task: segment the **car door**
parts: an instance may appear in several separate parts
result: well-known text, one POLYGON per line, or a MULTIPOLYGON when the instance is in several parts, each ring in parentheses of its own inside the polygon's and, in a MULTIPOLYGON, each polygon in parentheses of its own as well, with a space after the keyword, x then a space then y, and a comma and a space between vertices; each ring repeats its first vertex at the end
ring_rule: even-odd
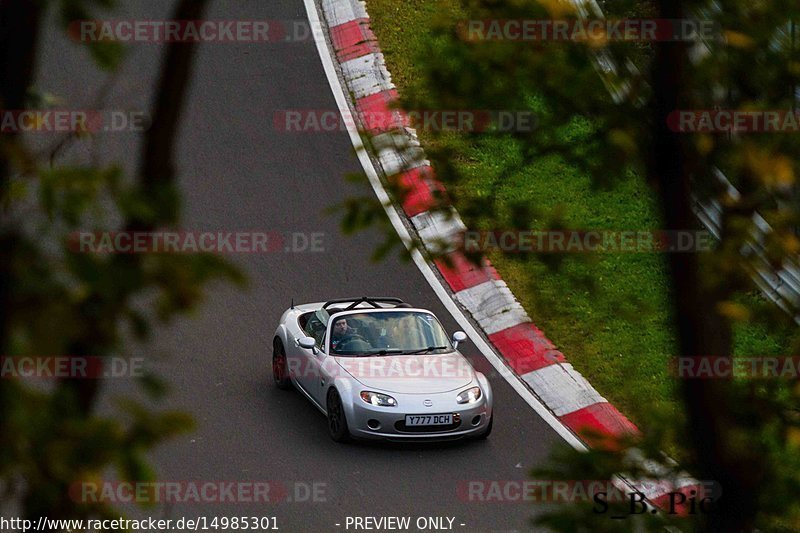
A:
POLYGON ((319 405, 325 408, 326 404, 326 391, 333 377, 328 366, 332 363, 335 369, 337 366, 334 361, 328 361, 329 357, 326 345, 328 331, 318 340, 317 353, 312 355, 308 360, 308 365, 309 375, 307 391, 319 405))
POLYGON ((300 385, 315 401, 319 402, 319 396, 318 392, 320 381, 320 358, 323 354, 323 341, 325 337, 326 326, 315 313, 310 313, 305 322, 304 328, 304 334, 314 338, 316 342, 316 348, 313 350, 296 346, 298 355, 298 359, 295 363, 295 371, 294 375, 296 380, 300 385))

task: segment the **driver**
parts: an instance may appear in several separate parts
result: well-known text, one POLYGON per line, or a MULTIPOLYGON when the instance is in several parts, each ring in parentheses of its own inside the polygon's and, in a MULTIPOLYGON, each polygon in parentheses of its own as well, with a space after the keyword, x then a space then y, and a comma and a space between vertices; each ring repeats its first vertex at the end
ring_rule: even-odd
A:
POLYGON ((335 349, 341 342, 354 334, 354 329, 349 326, 345 318, 342 318, 335 321, 332 331, 331 338, 331 346, 335 349))

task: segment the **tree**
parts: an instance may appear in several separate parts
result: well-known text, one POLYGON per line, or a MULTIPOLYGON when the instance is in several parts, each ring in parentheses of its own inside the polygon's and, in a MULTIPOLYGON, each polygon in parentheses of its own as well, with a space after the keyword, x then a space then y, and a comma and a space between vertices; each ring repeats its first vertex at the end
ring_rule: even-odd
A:
MULTIPOLYGON (((692 209, 694 202, 721 204, 721 239, 712 252, 701 254, 667 254, 673 325, 681 356, 732 356, 732 331, 747 320, 793 327, 790 317, 776 308, 766 313, 754 310, 746 297, 756 292, 751 276, 760 266, 757 258, 739 253, 752 237, 754 213, 759 212, 774 228, 765 241, 766 258, 775 266, 797 253, 798 202, 794 187, 797 168, 798 135, 789 133, 730 134, 676 131, 673 115, 678 110, 793 110, 800 63, 788 28, 799 12, 796 3, 775 0, 763 2, 728 1, 723 9, 714 2, 667 0, 653 2, 617 0, 603 2, 607 18, 640 18, 708 20, 719 30, 715 39, 617 43, 603 38, 565 41, 468 38, 468 21, 578 19, 574 4, 549 0, 505 2, 486 0, 461 0, 455 14, 443 14, 434 22, 425 55, 417 59, 424 73, 422 83, 403 88, 403 106, 407 109, 485 109, 534 110, 540 123, 535 133, 494 131, 484 134, 427 133, 422 140, 438 176, 453 192, 464 179, 468 150, 478 150, 487 142, 507 143, 510 163, 498 170, 498 177, 518 176, 537 158, 556 154, 585 170, 599 187, 625 178, 630 171, 644 175, 658 198, 664 230, 691 231, 701 228, 692 209), (714 177, 721 168, 740 192, 736 197, 714 177), (623 67, 613 72, 597 69, 597 56, 623 67), (580 137, 564 134, 568 124, 589 124, 580 137)), ((675 431, 682 446, 677 460, 698 479, 716 481, 723 491, 717 511, 687 525, 713 531, 798 528, 800 509, 790 496, 798 487, 798 400, 800 385, 793 381, 686 380, 681 385, 687 425, 678 427, 670 420, 649 420, 643 441, 625 444, 621 450, 601 450, 579 457, 569 453, 544 471, 576 479, 637 469, 626 458, 626 450, 634 444, 651 457, 661 459, 658 438, 675 431)), ((474 201, 456 197, 455 201, 468 227, 529 229, 533 205, 514 205, 509 213, 500 213, 492 194, 474 201)), ((544 518, 548 525, 568 531, 581 526, 595 531, 599 520, 584 508, 544 518)), ((552 255, 526 258, 554 263, 552 255)))
MULTIPOLYGON (((123 221, 120 227, 129 231, 145 231, 173 227, 179 223, 179 197, 174 181, 173 152, 196 45, 188 42, 167 45, 155 94, 154 121, 145 134, 137 179, 127 181, 119 168, 50 166, 48 158, 32 152, 16 134, 0 135, 0 196, 3 212, 0 237, 4 247, 0 261, 0 354, 7 356, 52 355, 100 358, 126 354, 126 339, 146 340, 154 325, 195 308, 202 299, 202 285, 217 278, 242 283, 240 272, 216 256, 154 254, 150 256, 72 253, 70 233, 88 228, 108 230, 114 216, 123 221)), ((74 483, 99 478, 108 467, 114 467, 120 480, 147 481, 154 476, 144 454, 162 439, 190 429, 192 421, 185 413, 152 411, 147 405, 128 398, 121 399, 115 416, 97 414, 98 380, 70 377, 59 380, 51 389, 33 388, 16 379, 0 379, 0 479, 6 488, 3 499, 20 503, 25 517, 72 518, 113 516, 113 511, 106 503, 82 502, 69 492, 74 483)), ((88 8, 93 2, 66 0, 50 3, 11 0, 0 3, 0 54, 3 77, 0 87, 0 108, 13 110, 35 107, 42 101, 32 84, 36 64, 38 36, 45 7, 58 9, 65 31, 70 21, 92 18, 88 8)), ((93 42, 86 45, 99 66, 113 73, 125 51, 116 42, 93 42)), ((206 0, 180 0, 172 16, 176 19, 201 19, 207 4, 206 0)), ((139 380, 152 401, 163 397, 167 388, 157 377, 149 374, 139 380)), ((90 132, 76 132, 78 141, 90 132)))

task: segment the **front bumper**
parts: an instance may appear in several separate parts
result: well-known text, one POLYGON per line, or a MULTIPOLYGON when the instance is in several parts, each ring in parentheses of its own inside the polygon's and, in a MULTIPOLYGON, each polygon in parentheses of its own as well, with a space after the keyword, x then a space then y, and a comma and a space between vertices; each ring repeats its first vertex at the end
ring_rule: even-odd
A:
POLYGON ((484 397, 474 404, 457 404, 454 399, 456 393, 448 393, 446 398, 424 395, 413 395, 420 397, 409 399, 407 395, 402 397, 397 408, 372 406, 359 398, 352 405, 352 413, 348 413, 348 424, 351 435, 357 438, 368 439, 409 440, 447 440, 479 435, 485 431, 492 415, 491 403, 484 397), (454 423, 448 426, 416 426, 408 427, 404 424, 406 415, 432 415, 435 414, 454 414, 454 423), (424 405, 424 400, 430 400, 433 405, 429 406, 424 405))

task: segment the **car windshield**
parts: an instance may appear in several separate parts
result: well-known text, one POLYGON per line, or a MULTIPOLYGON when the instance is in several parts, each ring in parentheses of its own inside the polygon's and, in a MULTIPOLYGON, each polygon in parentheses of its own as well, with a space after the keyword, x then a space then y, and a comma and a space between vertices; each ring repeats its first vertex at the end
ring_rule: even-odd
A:
POLYGON ((336 355, 355 356, 376 356, 406 354, 436 354, 452 352, 452 346, 444 330, 436 318, 431 313, 408 311, 381 311, 350 314, 341 317, 331 316, 331 353, 336 355))

